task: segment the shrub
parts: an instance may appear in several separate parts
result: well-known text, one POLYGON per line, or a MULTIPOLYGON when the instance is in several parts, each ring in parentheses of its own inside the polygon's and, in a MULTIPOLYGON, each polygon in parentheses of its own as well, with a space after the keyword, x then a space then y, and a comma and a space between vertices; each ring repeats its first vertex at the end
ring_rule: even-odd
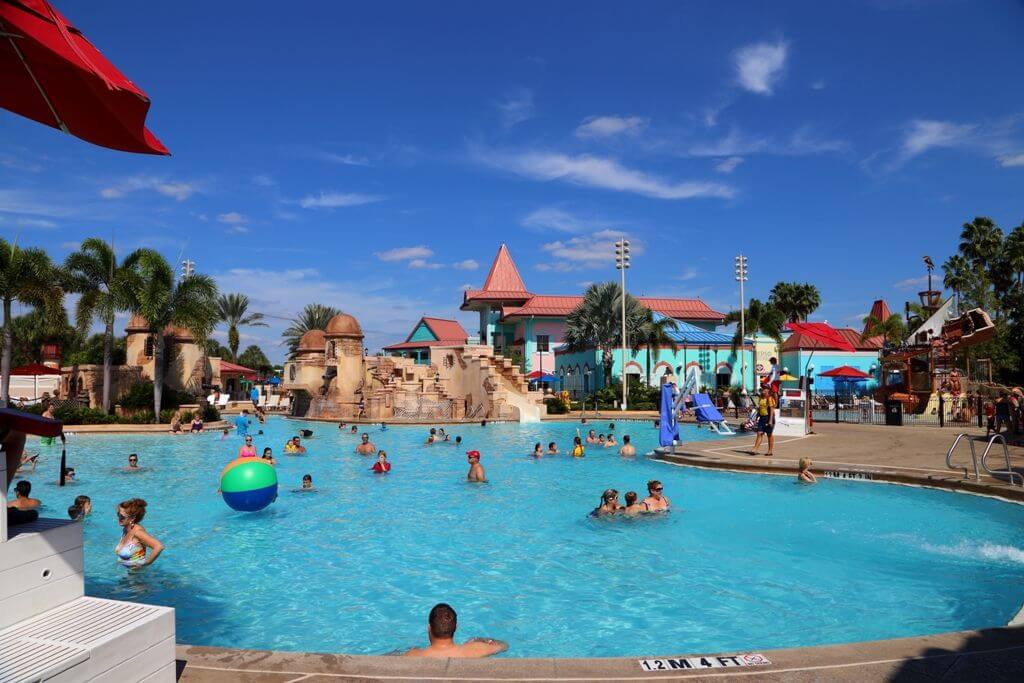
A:
POLYGON ((202 418, 204 422, 215 422, 220 420, 221 416, 217 408, 211 404, 206 404, 202 409, 202 418))
MULTIPOLYGON (((118 401, 121 406, 128 410, 142 410, 153 407, 153 381, 145 380, 132 385, 118 401)), ((189 397, 166 387, 162 391, 161 408, 170 408, 175 409, 184 402, 188 402, 189 397)))
POLYGON ((569 411, 568 406, 560 398, 549 398, 544 401, 547 408, 547 414, 559 415, 568 413, 569 411))

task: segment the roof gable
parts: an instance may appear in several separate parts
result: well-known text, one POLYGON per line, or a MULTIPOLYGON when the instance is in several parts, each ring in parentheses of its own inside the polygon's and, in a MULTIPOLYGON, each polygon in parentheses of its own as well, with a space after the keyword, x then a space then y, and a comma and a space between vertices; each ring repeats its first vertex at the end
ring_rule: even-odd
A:
POLYGON ((525 285, 506 245, 502 243, 486 277, 483 287, 483 292, 516 292, 527 294, 525 285))
POLYGON ((425 341, 436 341, 438 338, 426 323, 425 319, 421 319, 410 334, 406 341, 412 342, 425 341))
POLYGON ((469 335, 459 322, 455 320, 429 317, 423 317, 420 322, 429 328, 437 341, 449 341, 461 343, 465 343, 469 335))

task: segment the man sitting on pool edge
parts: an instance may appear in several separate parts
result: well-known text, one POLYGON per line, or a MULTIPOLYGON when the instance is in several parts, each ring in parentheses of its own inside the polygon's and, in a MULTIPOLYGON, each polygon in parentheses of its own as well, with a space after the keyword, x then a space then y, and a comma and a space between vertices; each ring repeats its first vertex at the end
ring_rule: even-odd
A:
POLYGON ((484 638, 472 638, 461 645, 454 643, 454 635, 457 628, 457 616, 455 610, 446 603, 439 603, 431 609, 428 620, 428 632, 429 645, 424 648, 412 648, 406 652, 404 656, 436 658, 483 658, 503 652, 509 648, 503 641, 484 638))

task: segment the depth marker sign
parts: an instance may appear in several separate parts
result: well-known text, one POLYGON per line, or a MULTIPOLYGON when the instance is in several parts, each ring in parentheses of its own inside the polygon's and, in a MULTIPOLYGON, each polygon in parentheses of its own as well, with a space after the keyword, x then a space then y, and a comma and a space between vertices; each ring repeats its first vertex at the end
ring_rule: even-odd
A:
POLYGON ((771 665, 770 659, 759 653, 750 653, 748 654, 703 656, 699 657, 644 659, 639 661, 641 668, 646 671, 659 671, 705 669, 727 668, 771 665))

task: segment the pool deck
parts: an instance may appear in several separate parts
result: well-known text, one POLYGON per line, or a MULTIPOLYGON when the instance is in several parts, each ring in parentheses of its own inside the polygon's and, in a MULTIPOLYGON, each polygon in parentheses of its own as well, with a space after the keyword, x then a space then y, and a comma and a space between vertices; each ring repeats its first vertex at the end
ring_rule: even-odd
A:
MULTIPOLYGON (((802 682, 817 681, 1024 681, 1024 613, 1021 609, 1012 626, 898 639, 790 649, 685 654, 685 643, 666 643, 664 652, 649 654, 654 671, 643 667, 641 658, 557 659, 424 660, 399 657, 257 651, 178 645, 177 652, 179 680, 186 683, 216 683, 240 681, 255 683, 346 681, 552 681, 741 680, 802 682), (734 666, 752 652, 763 655, 770 663, 734 666)), ((913 485, 922 485, 1024 501, 1024 488, 982 473, 979 481, 965 480, 962 472, 945 468, 945 455, 959 430, 933 427, 904 427, 819 423, 807 437, 779 437, 773 458, 749 455, 755 437, 749 435, 676 445, 675 452, 655 455, 669 464, 793 476, 799 457, 813 458, 813 470, 913 485)), ((1024 472, 1024 448, 1011 447, 1013 469, 1024 472)), ((965 445, 953 463, 969 463, 969 451, 965 445)), ((381 643, 382 651, 395 644, 381 643)), ((964 430, 982 436, 984 431, 964 430)), ((819 485, 828 486, 827 476, 819 485)))

